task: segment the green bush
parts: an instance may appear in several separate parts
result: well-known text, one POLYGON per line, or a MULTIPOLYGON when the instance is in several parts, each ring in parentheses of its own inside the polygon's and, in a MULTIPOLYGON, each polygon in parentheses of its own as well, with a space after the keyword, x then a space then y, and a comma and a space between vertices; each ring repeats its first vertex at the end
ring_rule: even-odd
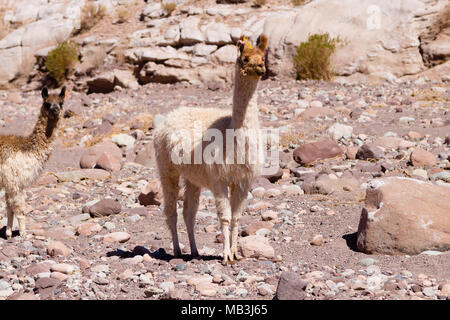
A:
POLYGON ((297 79, 302 80, 309 79, 320 80, 324 80, 328 81, 331 80, 333 73, 331 69, 330 57, 335 50, 337 44, 342 41, 338 38, 332 39, 327 32, 322 34, 314 34, 309 36, 308 41, 301 43, 297 49, 297 53, 294 59, 294 67, 297 75, 297 79))
POLYGON ((74 68, 79 59, 79 45, 72 41, 67 41, 60 44, 60 45, 48 53, 45 66, 49 73, 49 75, 59 83, 60 83, 66 78, 68 71, 74 68))

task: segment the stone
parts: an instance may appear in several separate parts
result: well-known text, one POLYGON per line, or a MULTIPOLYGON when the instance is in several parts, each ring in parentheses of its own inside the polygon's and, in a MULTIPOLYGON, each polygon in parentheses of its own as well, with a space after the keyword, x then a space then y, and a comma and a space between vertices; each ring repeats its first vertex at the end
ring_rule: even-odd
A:
POLYGON ((85 222, 87 223, 82 223, 77 229, 77 234, 80 235, 85 236, 89 236, 102 230, 102 226, 100 224, 93 222, 85 222))
POLYGON ((307 297, 305 290, 306 290, 307 282, 301 280, 299 276, 292 272, 283 271, 281 275, 279 280, 274 299, 277 300, 303 300, 307 297))
POLYGON ((89 88, 89 92, 98 93, 108 93, 113 91, 114 90, 115 82, 115 76, 113 72, 108 71, 100 74, 91 79, 86 82, 89 88))
POLYGON ((226 24, 222 23, 211 23, 206 26, 206 44, 221 45, 228 44, 232 42, 230 33, 231 31, 229 27, 226 24))
POLYGON ((74 266, 64 263, 59 263, 55 264, 52 264, 50 270, 54 272, 59 272, 65 274, 71 274, 75 271, 74 266))
POLYGON ((180 24, 180 42, 184 45, 191 45, 202 42, 204 41, 204 37, 202 33, 200 31, 198 27, 200 20, 199 18, 195 17, 188 17, 187 19, 183 19, 180 24))
POLYGON ((116 143, 119 147, 124 147, 129 148, 133 146, 134 146, 135 142, 136 139, 133 137, 127 134, 121 134, 123 133, 119 134, 116 134, 111 137, 112 142, 116 143))
POLYGON ((365 144, 360 147, 356 155, 356 159, 366 160, 371 159, 376 159, 376 160, 380 159, 384 157, 384 153, 382 149, 378 146, 374 144, 368 143, 370 144, 365 144))
POLYGON ((54 278, 46 277, 42 278, 41 278, 36 281, 35 286, 38 289, 44 289, 57 286, 60 282, 60 281, 54 278))
POLYGON ((342 150, 337 143, 331 140, 324 140, 319 142, 307 143, 302 145, 294 150, 293 155, 294 160, 298 163, 303 165, 305 164, 309 164, 315 161, 320 160, 336 157, 341 155, 343 151, 342 150))
POLYGON ((51 241, 47 246, 47 252, 50 256, 54 257, 59 256, 68 256, 71 254, 72 250, 72 249, 68 247, 63 243, 59 241, 51 241))
POLYGON ((132 72, 133 71, 127 70, 119 70, 117 69, 113 71, 114 77, 114 84, 124 88, 129 88, 133 90, 139 89, 139 85, 137 81, 132 72))
POLYGON ((237 51, 235 46, 233 45, 225 45, 213 53, 211 57, 221 63, 235 63, 235 62, 237 58, 237 51))
POLYGON ((119 202, 112 199, 106 198, 108 199, 103 199, 99 201, 93 205, 89 208, 89 212, 92 217, 100 217, 118 214, 121 212, 121 205, 119 202))
POLYGON ((248 258, 252 257, 257 258, 262 258, 273 259, 275 256, 275 252, 273 247, 269 245, 269 240, 265 237, 258 235, 253 235, 245 237, 239 239, 239 247, 241 252, 243 256, 248 258))
POLYGON ((310 183, 305 183, 301 186, 306 194, 322 194, 326 195, 331 194, 338 192, 350 191, 359 190, 360 184, 358 180, 354 178, 346 178, 332 179, 328 178, 321 179, 310 183))
POLYGON ((258 230, 265 228, 265 229, 272 230, 272 223, 267 221, 258 221, 250 224, 241 231, 241 235, 244 237, 254 235, 256 234, 258 230))
POLYGON ((139 203, 144 206, 155 205, 159 205, 161 204, 163 199, 162 192, 162 188, 159 180, 153 180, 155 181, 150 181, 141 189, 141 193, 139 194, 138 199, 139 203))
POLYGON ((353 128, 354 127, 337 123, 328 128, 327 133, 336 141, 341 139, 342 138, 347 139, 351 138, 351 136, 353 132, 353 128))
POLYGON ((109 171, 120 171, 121 167, 121 163, 120 162, 117 158, 113 156, 108 153, 102 153, 96 162, 96 167, 109 171))
POLYGON ((370 182, 366 191, 365 207, 363 208, 358 228, 357 241, 358 249, 366 253, 395 254, 418 254, 427 250, 445 251, 450 249, 450 219, 447 218, 450 211, 450 203, 441 200, 450 198, 450 187, 436 185, 418 180, 398 177, 388 177, 390 178, 375 179, 370 182))
POLYGON ((432 166, 436 165, 437 161, 436 157, 431 153, 427 151, 420 148, 415 148, 412 152, 410 156, 410 160, 413 166, 421 167, 428 166, 432 166))
POLYGON ((128 233, 124 232, 116 232, 107 234, 103 237, 103 241, 106 242, 118 242, 123 243, 128 241, 131 237, 128 233))
POLYGON ((323 236, 321 235, 315 235, 310 242, 311 245, 317 246, 321 246, 323 244, 324 240, 323 236))

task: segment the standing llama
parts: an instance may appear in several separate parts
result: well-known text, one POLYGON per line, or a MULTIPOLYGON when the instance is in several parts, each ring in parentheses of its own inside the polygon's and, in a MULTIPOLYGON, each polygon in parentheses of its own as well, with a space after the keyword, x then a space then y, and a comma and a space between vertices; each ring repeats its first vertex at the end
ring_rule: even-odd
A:
POLYGON ((4 188, 7 208, 7 218, 6 237, 11 239, 14 215, 16 216, 19 226, 19 233, 21 237, 26 237, 24 212, 25 206, 24 193, 24 189, 32 185, 39 176, 52 151, 51 143, 54 140, 56 128, 60 118, 63 103, 65 98, 66 89, 64 86, 59 94, 49 94, 46 87, 41 91, 43 102, 39 117, 33 131, 29 136, 25 137, 10 135, 0 135, 0 190, 4 188))
POLYGON ((238 54, 235 69, 232 111, 214 108, 192 108, 182 107, 168 114, 166 120, 155 130, 154 137, 155 152, 164 198, 164 211, 172 237, 175 257, 181 255, 177 232, 177 201, 179 190, 179 181, 182 176, 185 186, 183 216, 187 229, 192 257, 198 256, 194 232, 195 218, 198 207, 201 188, 207 188, 213 193, 223 236, 223 265, 232 264, 241 258, 238 253, 237 244, 239 218, 246 205, 247 196, 253 178, 259 175, 262 166, 261 159, 253 162, 248 160, 254 154, 248 154, 249 150, 260 150, 258 109, 256 93, 259 81, 266 71, 264 58, 268 45, 268 38, 261 34, 258 46, 253 47, 247 39, 243 37, 237 42, 238 54), (236 156, 233 151, 233 161, 217 161, 211 164, 205 161, 195 162, 197 149, 206 145, 205 140, 211 140, 208 131, 213 129, 220 132, 222 137, 226 137, 228 141, 213 150, 214 157, 229 157, 223 145, 236 145, 235 141, 244 141, 243 148, 238 145, 237 152, 245 151, 247 155, 244 161, 236 163, 236 156), (173 161, 173 150, 181 150, 187 162, 173 161), (200 122, 201 126, 200 133, 189 139, 200 122), (234 135, 231 140, 227 134, 231 131, 234 135))

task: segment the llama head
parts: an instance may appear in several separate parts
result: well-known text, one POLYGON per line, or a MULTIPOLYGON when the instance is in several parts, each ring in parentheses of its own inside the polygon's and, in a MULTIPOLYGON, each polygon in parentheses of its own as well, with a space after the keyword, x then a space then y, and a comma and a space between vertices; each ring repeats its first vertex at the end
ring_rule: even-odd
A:
POLYGON ((54 120, 58 120, 62 112, 63 104, 66 97, 66 87, 64 86, 61 90, 59 94, 49 94, 48 89, 44 87, 41 93, 43 100, 43 104, 41 109, 41 113, 48 118, 54 120))
POLYGON ((266 36, 262 34, 259 39, 259 44, 255 46, 252 46, 249 40, 243 36, 241 36, 237 43, 237 45, 239 52, 237 62, 239 66, 241 76, 253 78, 257 78, 258 79, 265 74, 266 70, 265 61, 265 57, 268 46, 268 40, 266 36))

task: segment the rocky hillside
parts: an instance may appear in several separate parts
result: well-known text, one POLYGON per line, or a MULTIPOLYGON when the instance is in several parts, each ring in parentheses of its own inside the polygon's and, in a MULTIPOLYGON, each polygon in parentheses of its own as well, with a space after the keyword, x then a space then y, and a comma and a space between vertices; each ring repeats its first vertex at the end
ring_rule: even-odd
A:
POLYGON ((434 66, 432 79, 447 80, 450 66, 447 61, 450 56, 448 19, 450 8, 446 0, 409 0, 400 2, 345 0, 320 0, 306 1, 295 7, 288 1, 266 1, 266 5, 259 7, 250 2, 235 4, 218 4, 214 1, 181 1, 177 0, 151 1, 134 0, 68 1, 5 1, 2 10, 4 29, 0 45, 0 86, 20 86, 24 89, 36 89, 46 82, 46 71, 43 63, 49 51, 64 40, 73 39, 81 46, 80 61, 69 78, 76 90, 89 90, 93 92, 111 92, 115 86, 132 88, 151 82, 167 83, 182 82, 215 86, 231 81, 229 65, 234 62, 236 55, 233 45, 242 34, 254 41, 263 31, 270 39, 268 62, 271 76, 294 78, 292 60, 297 46, 312 33, 327 32, 334 37, 339 37, 345 41, 333 56, 333 67, 336 74, 358 80, 362 78, 379 79, 395 82, 406 76, 415 75, 414 79, 434 66))
MULTIPOLYGON (((27 238, 18 237, 16 222, 12 239, 5 240, 6 210, 3 190, 0 194, 0 259, 0 299, 409 299, 448 300, 450 295, 450 175, 450 85, 448 75, 448 28, 443 1, 403 1, 399 9, 380 0, 381 28, 368 30, 364 15, 376 15, 377 9, 366 10, 365 1, 311 1, 294 8, 289 1, 269 1, 258 9, 249 2, 222 5, 211 1, 179 2, 169 17, 159 1, 46 1, 2 1, 3 20, 9 31, 0 44, 0 78, 5 89, 0 91, 0 134, 30 134, 41 106, 40 86, 51 83, 42 64, 48 52, 63 40, 71 39, 80 44, 81 58, 66 83, 70 88, 54 151, 39 180, 26 191, 27 238), (162 197, 154 159, 153 132, 169 111, 182 106, 231 108, 232 89, 230 75, 236 52, 233 43, 242 33, 254 40, 262 31, 268 34, 271 45, 268 54, 270 76, 260 83, 258 101, 261 127, 280 129, 276 173, 255 179, 248 195, 248 206, 240 220, 239 250, 245 258, 232 266, 221 266, 222 238, 211 191, 202 190, 195 231, 201 258, 191 259, 180 199, 178 206, 178 227, 183 256, 179 260, 172 257, 171 237, 162 212, 162 197), (331 82, 293 80, 291 60, 296 43, 319 29, 350 40, 334 55, 334 65, 341 75, 331 82)), ((376 16, 368 25, 377 27, 376 16)))

